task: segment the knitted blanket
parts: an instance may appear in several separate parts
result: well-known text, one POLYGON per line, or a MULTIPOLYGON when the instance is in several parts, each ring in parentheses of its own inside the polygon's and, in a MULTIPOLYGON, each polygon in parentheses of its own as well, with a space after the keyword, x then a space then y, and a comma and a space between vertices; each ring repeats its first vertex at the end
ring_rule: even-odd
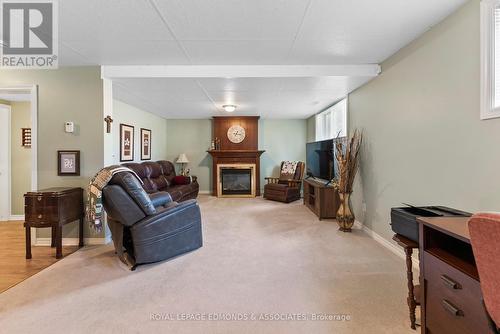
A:
POLYGON ((280 172, 280 178, 283 179, 293 179, 295 174, 298 163, 298 161, 284 161, 280 172))
POLYGON ((127 172, 132 173, 143 185, 142 181, 134 171, 126 167, 115 165, 101 169, 91 180, 88 187, 87 198, 86 219, 94 230, 98 232, 102 231, 103 204, 102 203, 102 190, 109 182, 116 173, 127 172))

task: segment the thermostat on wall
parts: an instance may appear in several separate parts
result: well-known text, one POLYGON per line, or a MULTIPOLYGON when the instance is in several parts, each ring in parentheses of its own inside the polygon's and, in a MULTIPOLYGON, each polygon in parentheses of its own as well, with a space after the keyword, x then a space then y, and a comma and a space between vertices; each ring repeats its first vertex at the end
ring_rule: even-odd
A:
POLYGON ((69 133, 73 133, 74 131, 74 122, 65 122, 65 132, 69 133))

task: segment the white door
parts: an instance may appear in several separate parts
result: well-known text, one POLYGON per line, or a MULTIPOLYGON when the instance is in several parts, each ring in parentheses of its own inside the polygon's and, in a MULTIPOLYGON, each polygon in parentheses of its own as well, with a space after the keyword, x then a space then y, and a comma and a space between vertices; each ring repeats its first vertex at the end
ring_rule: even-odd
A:
POLYGON ((11 113, 10 106, 0 104, 0 221, 5 221, 9 219, 10 213, 10 184, 9 179, 10 157, 10 111, 11 113))

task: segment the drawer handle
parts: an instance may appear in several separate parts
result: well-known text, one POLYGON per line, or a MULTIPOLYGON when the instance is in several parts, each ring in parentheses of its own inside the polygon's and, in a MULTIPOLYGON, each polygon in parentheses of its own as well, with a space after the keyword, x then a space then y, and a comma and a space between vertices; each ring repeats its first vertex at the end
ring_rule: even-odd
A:
POLYGON ((444 275, 444 274, 440 276, 441 280, 443 281, 445 285, 451 289, 461 289, 460 284, 455 281, 446 275, 444 275))
POLYGON ((38 217, 38 219, 41 219, 42 218, 42 214, 39 214, 38 217))
POLYGON ((41 201, 42 199, 41 195, 40 197, 39 195, 37 198, 38 201, 41 201))
POLYGON ((458 317, 463 315, 463 312, 448 301, 444 299, 442 301, 442 305, 446 311, 453 315, 454 316, 458 317))

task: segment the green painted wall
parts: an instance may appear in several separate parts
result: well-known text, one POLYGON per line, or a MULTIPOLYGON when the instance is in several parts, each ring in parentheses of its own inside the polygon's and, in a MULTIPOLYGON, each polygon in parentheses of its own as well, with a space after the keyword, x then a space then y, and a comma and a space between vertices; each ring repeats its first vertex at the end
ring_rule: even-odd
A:
POLYGON ((311 116, 311 117, 307 119, 307 141, 308 143, 316 141, 316 121, 315 116, 311 116))
POLYGON ((301 161, 305 162, 306 154, 307 122, 305 119, 291 119, 287 120, 277 119, 263 119, 259 121, 259 148, 267 151, 261 157, 261 189, 265 185, 264 178, 268 176, 279 176, 279 171, 280 165, 282 160, 301 161))
POLYGON ((164 160, 167 154, 167 120, 146 111, 137 108, 118 100, 113 100, 113 121, 112 125, 113 147, 113 163, 120 164, 120 123, 122 123, 134 126, 134 162, 141 162, 141 153, 140 130, 142 128, 151 129, 152 146, 151 147, 152 157, 151 161, 164 160))
POLYGON ((11 215, 24 215, 24 200, 23 196, 26 192, 31 191, 31 174, 32 170, 31 161, 31 148, 22 147, 22 143, 21 128, 31 128, 31 102, 12 102, 11 105, 11 187, 11 215))
MULTIPOLYGON (((38 185, 39 189, 56 186, 76 186, 86 188, 90 179, 103 165, 103 107, 102 84, 99 67, 76 67, 64 68, 54 70, 0 70, 0 87, 9 87, 23 85, 38 85, 38 185), (57 176, 57 151, 63 149, 73 149, 81 151, 81 176, 57 176), (75 121, 75 133, 64 133, 64 121, 75 121)), ((63 232, 64 237, 76 237, 78 230, 77 223, 65 225, 63 232)), ((96 234, 85 226, 85 237, 100 237, 104 234, 96 234)), ((51 232, 47 229, 38 229, 38 236, 47 237, 51 232)))
POLYGON ((381 75, 353 93, 349 97, 350 127, 363 128, 365 137, 361 159, 359 183, 353 198, 358 218, 377 233, 388 239, 392 237, 389 221, 390 208, 405 202, 417 205, 444 205, 473 212, 484 210, 500 212, 500 179, 497 174, 500 161, 497 145, 500 141, 500 119, 480 121, 480 21, 479 0, 468 2, 460 9, 383 63, 381 75), (362 211, 362 201, 367 206, 366 215, 362 211))
MULTIPOLYGON (((212 159, 206 152, 212 139, 212 120, 208 119, 196 120, 182 120, 168 119, 167 124, 167 159, 174 162, 180 153, 186 153, 190 161, 187 167, 191 169, 191 173, 197 176, 200 184, 200 191, 207 192, 211 191, 212 159)), ((261 156, 261 184, 264 185, 264 176, 277 176, 279 172, 279 166, 282 160, 305 160, 305 146, 307 134, 307 121, 294 119, 286 120, 276 119, 260 119, 259 124, 259 148, 267 151, 261 156)))
POLYGON ((185 153, 190 162, 186 167, 191 169, 191 174, 197 176, 200 186, 200 191, 207 192, 211 189, 211 166, 212 162, 211 158, 206 152, 209 148, 212 138, 212 120, 206 119, 191 119, 187 120, 169 119, 167 122, 167 160, 175 162, 180 153, 185 153))

